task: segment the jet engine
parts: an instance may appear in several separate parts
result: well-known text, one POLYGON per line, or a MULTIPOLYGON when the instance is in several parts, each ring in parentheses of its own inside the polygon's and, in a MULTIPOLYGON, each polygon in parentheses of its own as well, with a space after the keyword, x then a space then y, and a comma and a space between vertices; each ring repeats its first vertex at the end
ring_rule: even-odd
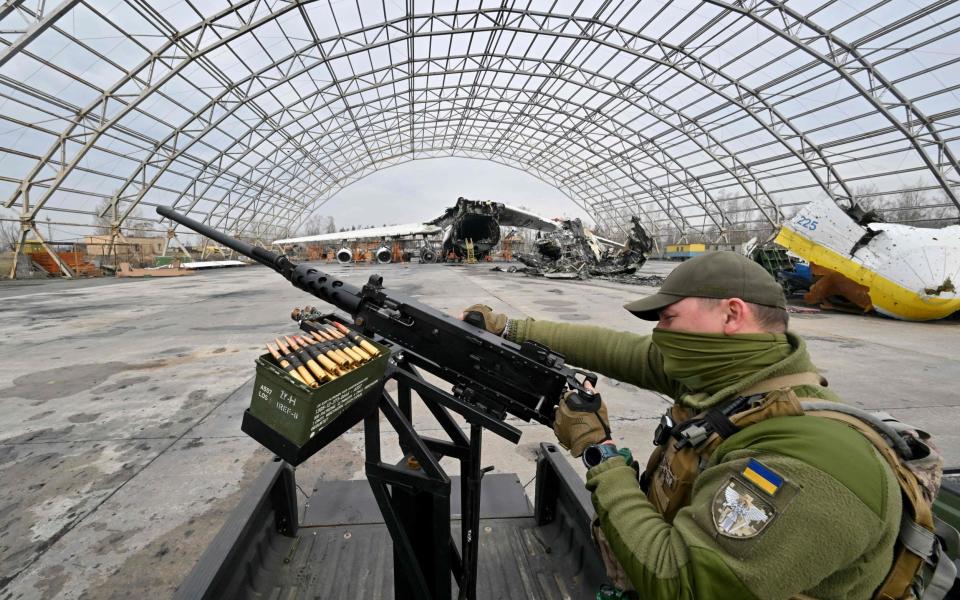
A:
POLYGON ((337 261, 341 264, 349 264, 352 260, 353 255, 350 249, 343 247, 337 251, 336 255, 337 261))
POLYGON ((392 253, 390 249, 385 246, 381 246, 376 250, 375 255, 376 259, 379 264, 389 264, 392 260, 392 253))

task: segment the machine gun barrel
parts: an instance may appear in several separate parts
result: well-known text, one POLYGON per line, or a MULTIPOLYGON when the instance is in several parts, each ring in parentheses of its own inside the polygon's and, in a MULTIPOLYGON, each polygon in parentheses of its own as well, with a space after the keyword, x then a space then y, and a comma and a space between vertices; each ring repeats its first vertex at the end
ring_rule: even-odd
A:
POLYGON ((360 290, 354 286, 331 277, 324 273, 311 268, 309 274, 305 265, 295 265, 285 256, 231 237, 226 234, 174 211, 171 207, 160 207, 156 209, 157 213, 213 240, 276 271, 289 280, 297 287, 322 299, 354 315, 359 308, 360 290))
POLYGON ((375 334, 407 351, 412 363, 453 384, 455 395, 499 418, 509 413, 524 420, 533 419, 545 424, 552 424, 555 408, 564 392, 569 389, 577 393, 576 404, 588 411, 599 409, 600 396, 585 387, 577 376, 596 384, 596 375, 577 371, 565 365, 564 357, 539 344, 529 341, 519 345, 442 313, 432 307, 383 288, 381 276, 372 275, 367 284, 359 288, 326 273, 308 264, 294 264, 287 257, 236 239, 176 212, 170 207, 157 207, 158 214, 183 225, 275 270, 297 287, 349 313, 360 330, 367 335, 375 334))
POLYGON ((293 264, 283 255, 279 255, 259 247, 231 237, 213 228, 174 211, 171 207, 160 206, 156 208, 156 212, 166 218, 186 226, 190 229, 207 237, 233 250, 283 274, 293 269, 293 264))

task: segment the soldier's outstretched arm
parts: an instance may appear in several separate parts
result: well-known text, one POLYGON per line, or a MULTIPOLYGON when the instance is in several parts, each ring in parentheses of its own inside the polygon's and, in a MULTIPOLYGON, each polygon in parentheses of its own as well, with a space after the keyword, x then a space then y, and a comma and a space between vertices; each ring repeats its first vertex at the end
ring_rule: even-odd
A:
POLYGON ((530 319, 511 320, 505 337, 519 343, 528 339, 544 344, 552 350, 564 355, 569 364, 647 389, 657 391, 675 397, 678 393, 677 386, 666 377, 662 369, 663 360, 660 353, 652 343, 650 335, 641 335, 593 326, 560 323, 530 319))
MULTIPOLYGON (((642 599, 786 598, 801 592, 817 597, 868 598, 889 569, 900 510, 900 492, 891 475, 866 448, 862 452, 858 473, 828 472, 811 465, 807 457, 744 449, 727 452, 720 462, 706 469, 697 479, 690 505, 680 510, 672 524, 665 522, 639 488, 634 471, 622 458, 612 458, 588 472, 587 486, 592 492, 601 527, 613 551, 642 599)), ((798 454, 830 451, 802 447, 798 454)), ((841 464, 841 471, 857 461, 841 464)))
POLYGON ((651 341, 650 337, 592 326, 566 324, 532 319, 508 319, 504 314, 495 312, 487 305, 475 304, 464 309, 461 318, 474 325, 518 343, 528 340, 536 341, 565 356, 567 363, 594 372, 647 389, 657 391, 675 398, 679 393, 679 386, 668 379, 662 371, 663 358, 651 341))

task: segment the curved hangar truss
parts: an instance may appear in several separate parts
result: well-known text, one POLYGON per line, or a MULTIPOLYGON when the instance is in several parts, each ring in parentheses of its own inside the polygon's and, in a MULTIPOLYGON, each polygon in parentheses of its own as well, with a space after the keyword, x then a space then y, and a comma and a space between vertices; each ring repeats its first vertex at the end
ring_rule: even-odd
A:
POLYGON ((193 2, 7 0, 0 8, 0 201, 26 229, 38 221, 70 226, 90 215, 115 226, 149 218, 157 204, 171 204, 218 228, 264 240, 287 233, 346 186, 377 170, 418 158, 457 156, 490 160, 525 171, 554 186, 608 228, 620 226, 635 214, 655 231, 679 234, 760 230, 779 223, 810 199, 899 194, 955 219, 959 207, 957 132, 960 121, 960 6, 955 0, 849 3, 832 0, 685 0, 545 2, 368 2, 360 0, 193 2))

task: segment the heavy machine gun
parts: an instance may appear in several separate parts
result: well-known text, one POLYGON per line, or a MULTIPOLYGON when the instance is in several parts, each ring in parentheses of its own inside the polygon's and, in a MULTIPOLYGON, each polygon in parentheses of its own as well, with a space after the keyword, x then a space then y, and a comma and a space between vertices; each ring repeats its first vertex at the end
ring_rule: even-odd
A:
POLYGON ((441 312, 431 307, 384 288, 382 277, 373 274, 361 289, 307 264, 295 264, 286 257, 233 238, 165 207, 157 207, 158 213, 222 244, 276 271, 297 287, 351 314, 356 328, 363 334, 378 336, 416 355, 418 366, 453 384, 456 396, 496 419, 503 419, 507 413, 526 421, 534 420, 547 425, 552 425, 554 411, 562 395, 568 390, 574 391, 567 403, 586 411, 599 409, 600 396, 584 386, 583 380, 596 384, 596 375, 579 371, 565 365, 564 357, 535 342, 528 341, 518 345, 441 312))
MULTIPOLYGON (((600 408, 600 396, 584 383, 596 384, 596 375, 566 366, 564 357, 533 341, 516 344, 384 287, 380 275, 374 275, 360 288, 307 264, 295 264, 283 255, 240 241, 163 206, 156 212, 278 272, 297 287, 351 315, 352 329, 390 347, 392 356, 384 378, 397 380, 397 402, 383 390, 371 410, 351 413, 314 438, 293 459, 295 465, 362 419, 365 425, 366 474, 394 543, 395 594, 397 598, 451 598, 451 573, 463 598, 475 598, 479 531, 480 483, 485 470, 480 465, 482 429, 488 430, 516 444, 522 432, 505 420, 508 415, 551 426, 557 405, 563 396, 574 410, 595 411, 600 408), (443 455, 460 460, 462 537, 459 550, 450 533, 450 479, 438 463, 443 455), (412 426, 411 392, 416 392, 451 440, 438 440, 419 435, 412 426), (384 463, 380 456, 378 408, 397 432, 406 460, 397 465, 384 463), (420 368, 451 384, 452 394, 428 382, 418 374, 420 368), (458 412, 469 424, 469 439, 446 411, 458 412)), ((247 414, 243 430, 272 449, 279 446, 269 444, 272 434, 247 414)))

